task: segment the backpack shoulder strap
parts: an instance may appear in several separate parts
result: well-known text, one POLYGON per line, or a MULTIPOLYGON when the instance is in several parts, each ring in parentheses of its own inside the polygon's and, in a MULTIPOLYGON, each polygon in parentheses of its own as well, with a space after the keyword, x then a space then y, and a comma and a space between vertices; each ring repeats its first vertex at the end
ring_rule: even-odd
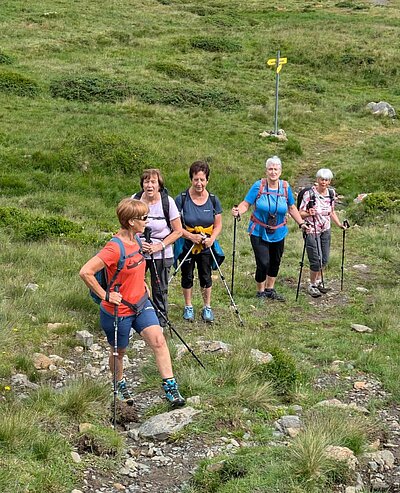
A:
POLYGON ((140 200, 143 194, 143 190, 140 191, 134 194, 132 198, 137 199, 135 200, 140 200))
POLYGON ((109 282, 107 282, 107 286, 106 290, 108 293, 110 289, 113 284, 116 280, 119 273, 122 269, 124 267, 125 259, 125 248, 123 243, 120 238, 116 237, 112 237, 110 241, 118 244, 120 252, 120 254, 119 259, 117 264, 117 268, 114 274, 109 282))
POLYGON ((180 212, 182 224, 183 227, 186 228, 185 224, 184 215, 184 207, 189 189, 185 190, 187 191, 181 192, 181 208, 180 212))
POLYGON ((216 199, 215 194, 213 194, 209 192, 209 196, 213 206, 213 214, 215 217, 216 213, 216 199))
POLYGON ((170 214, 169 200, 169 196, 166 190, 164 188, 160 193, 161 197, 162 207, 165 219, 167 223, 168 228, 171 229, 170 214))
POLYGON ((284 194, 284 195, 287 203, 288 201, 288 182, 285 180, 280 181, 282 182, 282 183, 284 194))
POLYGON ((331 208, 334 204, 335 198, 335 190, 332 188, 328 188, 329 198, 330 198, 330 202, 331 208))

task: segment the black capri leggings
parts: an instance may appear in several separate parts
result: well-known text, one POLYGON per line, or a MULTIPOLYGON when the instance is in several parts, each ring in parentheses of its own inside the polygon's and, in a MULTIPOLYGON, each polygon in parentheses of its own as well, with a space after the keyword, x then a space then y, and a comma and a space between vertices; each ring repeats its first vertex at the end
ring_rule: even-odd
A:
POLYGON ((265 281, 267 276, 272 277, 277 277, 284 249, 284 239, 278 242, 266 242, 260 237, 251 235, 250 238, 255 257, 256 265, 256 269, 255 278, 256 282, 260 283, 265 281))
POLYGON ((201 288, 208 288, 212 286, 212 276, 211 278, 212 270, 212 259, 211 254, 208 250, 208 252, 203 252, 193 255, 192 253, 185 261, 182 266, 181 271, 182 272, 181 283, 182 288, 189 289, 193 287, 193 277, 195 264, 197 263, 198 273, 199 277, 199 281, 201 288))

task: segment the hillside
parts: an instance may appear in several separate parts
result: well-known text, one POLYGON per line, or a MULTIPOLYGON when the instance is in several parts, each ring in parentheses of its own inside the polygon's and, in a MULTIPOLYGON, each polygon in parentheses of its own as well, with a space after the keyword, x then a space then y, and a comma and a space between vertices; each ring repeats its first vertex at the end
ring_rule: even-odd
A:
MULTIPOLYGON (((262 1, 118 0, 104 4, 93 0, 14 0, 0 5, 0 334, 2 341, 0 372, 0 492, 8 493, 114 492, 118 490, 199 493, 283 492, 288 493, 341 492, 382 490, 399 491, 399 300, 400 127, 397 118, 373 115, 367 108, 369 102, 386 101, 400 112, 400 1, 262 1), (240 325, 217 271, 214 276, 213 301, 217 321, 211 326, 196 323, 188 327, 181 318, 183 303, 178 275, 170 286, 171 322, 204 362, 204 371, 189 354, 178 359, 178 338, 167 337, 184 395, 201 397, 194 406, 201 411, 188 426, 160 444, 137 437, 133 426, 168 409, 161 399, 154 361, 136 338, 129 352, 129 375, 137 384, 137 413, 114 431, 110 427, 111 380, 104 364, 106 344, 98 324, 98 310, 78 276, 79 269, 117 228, 115 205, 138 190, 142 169, 160 167, 172 197, 189 187, 188 170, 193 160, 206 159, 212 170, 208 189, 220 197, 224 209, 221 242, 227 256, 221 270, 230 286, 233 234, 232 205, 240 202, 252 184, 263 175, 265 158, 274 155, 282 157, 284 178, 294 187, 311 183, 318 168, 332 168, 341 219, 347 218, 352 226, 345 236, 344 289, 340 288, 343 247, 342 231, 334 229, 327 280, 331 294, 315 301, 306 295, 307 269, 303 272, 299 301, 295 300, 303 240, 292 220, 277 285, 288 302, 259 304, 255 298, 254 261, 247 232, 247 217, 238 223, 234 298, 245 326, 240 325), (286 131, 287 141, 259 136, 274 126, 275 72, 265 63, 279 51, 288 61, 280 72, 279 127, 286 131), (347 446, 359 460, 355 470, 326 457, 326 446, 347 446), (298 416, 301 432, 276 431, 273 424, 285 415, 298 416), (200 339, 230 343, 230 354, 202 353, 200 339), (343 406, 336 409, 314 408, 319 401, 335 398, 365 408, 365 413, 343 406), (255 364, 250 349, 274 355, 273 366, 255 364), (85 350, 74 334, 87 329, 94 337, 94 348, 85 350), (49 369, 38 369, 36 353, 55 356, 49 369), (375 450, 392 453, 394 463, 382 461, 364 455, 375 450), (369 326, 373 332, 363 334, 350 330, 353 323, 369 326), (142 464, 120 473, 129 457, 142 464), (361 204, 353 201, 361 193, 369 194, 361 204), (74 462, 71 451, 79 451, 81 462, 74 462), (79 427, 86 422, 93 426, 90 432, 79 427), (152 457, 164 456, 159 465, 152 457)), ((195 309, 200 308, 200 289, 196 287, 195 309)))

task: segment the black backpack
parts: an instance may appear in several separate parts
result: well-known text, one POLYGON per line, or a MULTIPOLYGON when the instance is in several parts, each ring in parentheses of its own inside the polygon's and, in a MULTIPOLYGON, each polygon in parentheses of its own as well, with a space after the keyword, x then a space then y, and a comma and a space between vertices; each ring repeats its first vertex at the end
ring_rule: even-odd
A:
MULTIPOLYGON (((300 209, 304 193, 307 191, 311 191, 310 196, 310 200, 315 200, 315 195, 313 191, 312 193, 312 186, 308 186, 301 189, 298 193, 297 198, 297 202, 296 204, 298 209, 300 209)), ((328 190, 330 201, 331 208, 335 200, 335 190, 332 188, 328 188, 328 190)))
MULTIPOLYGON (((164 213, 164 217, 155 217, 151 219, 160 220, 165 219, 167 223, 168 229, 172 230, 170 219, 169 200, 168 196, 169 198, 168 189, 164 188, 160 191, 163 213, 164 213)), ((133 195, 135 196, 131 197, 138 200, 140 200, 143 194, 143 190, 133 195)))

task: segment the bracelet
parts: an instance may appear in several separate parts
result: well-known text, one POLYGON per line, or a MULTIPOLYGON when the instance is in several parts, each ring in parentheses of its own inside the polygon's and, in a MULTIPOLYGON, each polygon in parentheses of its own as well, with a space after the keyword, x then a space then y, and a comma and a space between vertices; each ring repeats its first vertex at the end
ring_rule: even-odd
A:
POLYGON ((303 225, 307 224, 304 222, 303 222, 299 224, 299 229, 301 229, 303 225))
POLYGON ((160 242, 162 246, 163 251, 164 249, 165 251, 166 246, 163 241, 160 242))

